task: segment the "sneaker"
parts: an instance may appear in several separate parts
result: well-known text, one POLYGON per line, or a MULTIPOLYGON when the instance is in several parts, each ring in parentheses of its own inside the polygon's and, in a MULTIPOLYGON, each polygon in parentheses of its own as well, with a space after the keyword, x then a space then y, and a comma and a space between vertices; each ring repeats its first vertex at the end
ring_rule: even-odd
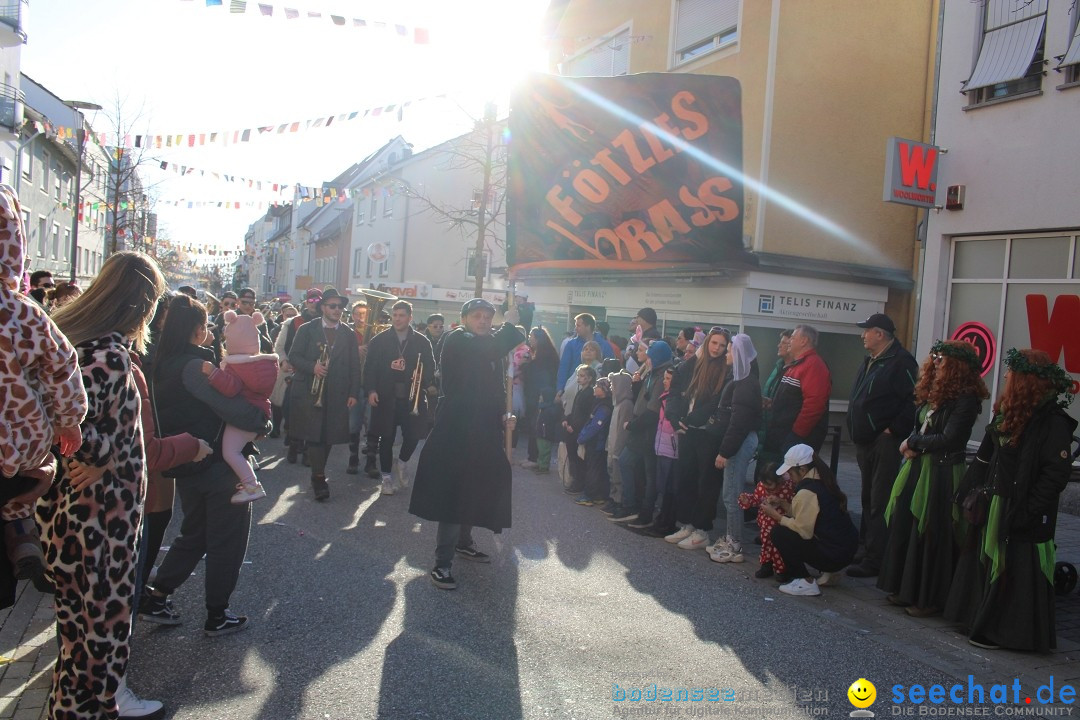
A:
POLYGON ((392 480, 392 476, 388 473, 383 473, 381 476, 381 495, 393 495, 396 491, 392 480))
POLYGON ((969 644, 980 648, 992 650, 1000 649, 1000 646, 992 641, 981 636, 973 636, 968 639, 969 644))
POLYGON ((708 545, 704 548, 707 553, 711 554, 718 553, 728 548, 727 536, 721 535, 714 544, 708 545))
POLYGON ((755 578, 764 579, 771 577, 774 573, 774 571, 772 563, 763 563, 760 567, 754 574, 755 578))
POLYGON ((526 460, 520 463, 521 468, 530 469, 535 469, 539 467, 538 463, 530 460, 526 460))
POLYGON ((456 554, 471 561, 479 563, 489 563, 491 559, 489 555, 478 550, 474 545, 470 547, 457 547, 455 550, 456 554))
POLYGON ((703 548, 708 542, 708 533, 702 530, 695 530, 685 538, 677 543, 677 547, 689 550, 703 548))
POLYGON ((578 505, 588 507, 590 507, 596 504, 593 500, 584 495, 580 495, 580 496, 576 498, 574 502, 578 505))
POLYGON ((127 687, 126 678, 121 680, 120 685, 114 697, 117 706, 119 717, 124 719, 131 718, 146 718, 155 715, 161 711, 163 707, 160 701, 140 699, 127 687))
POLYGON ((675 544, 680 542, 690 536, 694 530, 691 525, 685 525, 680 529, 671 534, 664 537, 664 540, 669 543, 675 544))
POLYGON ((621 506, 608 518, 611 521, 618 523, 631 521, 637 519, 638 515, 637 511, 621 506))
POLYGON ((457 588, 456 582, 452 576, 449 569, 439 568, 434 568, 430 573, 430 577, 433 584, 438 588, 446 590, 452 590, 457 588))
POLYGON ((606 515, 611 516, 619 509, 619 505, 610 499, 605 502, 601 508, 601 512, 606 515))
POLYGON ((711 560, 718 563, 740 563, 744 562, 741 543, 737 543, 728 541, 725 547, 710 554, 711 560))
POLYGON ((174 611, 168 596, 155 594, 146 589, 140 602, 138 619, 148 622, 168 626, 173 626, 182 624, 181 615, 174 611))
POLYGON ((237 491, 231 498, 231 504, 245 504, 266 497, 266 493, 260 482, 256 481, 253 485, 248 486, 241 483, 237 484, 237 491))
POLYGON ((204 625, 204 634, 208 637, 215 637, 237 632, 246 628, 247 617, 243 616, 237 616, 227 609, 221 615, 216 617, 209 617, 204 625))
POLYGON ((779 587, 780 592, 794 596, 805 596, 809 597, 816 596, 820 596, 821 592, 817 584, 813 579, 807 581, 803 578, 796 578, 790 582, 779 587))
POLYGON ((564 494, 575 496, 581 495, 582 491, 582 488, 578 487, 571 486, 564 488, 564 494))
POLYGON ((407 467, 407 463, 399 459, 396 459, 392 467, 393 476, 395 488, 404 489, 408 487, 407 467))

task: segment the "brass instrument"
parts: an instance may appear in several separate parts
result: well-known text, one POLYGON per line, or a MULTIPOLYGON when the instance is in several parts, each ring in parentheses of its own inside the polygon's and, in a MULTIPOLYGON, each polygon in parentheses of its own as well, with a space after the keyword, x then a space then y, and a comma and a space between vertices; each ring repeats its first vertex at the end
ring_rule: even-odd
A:
POLYGON ((397 296, 380 291, 369 289, 358 289, 359 294, 364 295, 368 305, 367 318, 363 329, 365 344, 369 342, 374 335, 391 327, 390 323, 379 323, 378 319, 387 303, 399 300, 397 296))
POLYGON ((205 291, 205 307, 209 316, 217 316, 221 311, 221 301, 215 296, 208 291, 205 291))
POLYGON ((423 361, 418 357, 417 364, 412 377, 409 399, 413 404, 410 414, 416 417, 419 413, 419 403, 421 395, 423 391, 421 387, 422 383, 423 369, 423 361))
MULTIPOLYGON (((311 389, 311 393, 315 398, 314 407, 319 408, 323 408, 323 400, 325 388, 325 377, 321 377, 316 374, 313 379, 311 389)), ((322 350, 318 363, 323 365, 329 371, 329 345, 326 343, 320 343, 322 350)))

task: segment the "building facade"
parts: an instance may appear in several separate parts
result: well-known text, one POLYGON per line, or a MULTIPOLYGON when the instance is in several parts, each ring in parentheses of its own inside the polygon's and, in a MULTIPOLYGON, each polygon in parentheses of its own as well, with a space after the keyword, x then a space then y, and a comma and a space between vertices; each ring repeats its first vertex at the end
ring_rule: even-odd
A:
POLYGON ((755 270, 717 266, 706 272, 671 271, 567 273, 540 270, 523 279, 540 317, 552 327, 569 327, 574 313, 588 311, 608 320, 614 333, 624 334, 633 315, 644 305, 657 309, 665 335, 673 335, 686 325, 719 325, 748 332, 764 357, 771 357, 778 330, 805 321, 822 331, 819 349, 833 370, 833 410, 842 412, 863 350, 855 322, 882 310, 893 316, 905 341, 910 333, 917 240, 917 210, 881 202, 886 142, 890 135, 924 140, 929 131, 937 9, 935 0, 871 4, 850 0, 798 3, 775 0, 631 0, 614 4, 600 0, 571 0, 555 20, 551 72, 571 76, 659 72, 730 76, 740 80, 745 201, 743 209, 744 245, 759 261, 755 270))
MULTIPOLYGON (((1044 349, 1080 383, 1080 204, 1076 199, 1076 160, 1080 155, 1080 138, 1073 128, 1080 115, 1080 29, 1074 0, 987 0, 981 3, 949 3, 945 5, 934 143, 948 152, 940 158, 937 195, 941 210, 929 214, 922 276, 917 351, 924 355, 936 339, 955 336, 971 340, 984 356, 985 380, 996 398, 1004 380, 1000 357, 1011 347, 1044 349)), ((1074 403, 1069 412, 1080 418, 1080 404, 1074 403)), ((985 403, 983 422, 989 418, 990 403, 985 403)))

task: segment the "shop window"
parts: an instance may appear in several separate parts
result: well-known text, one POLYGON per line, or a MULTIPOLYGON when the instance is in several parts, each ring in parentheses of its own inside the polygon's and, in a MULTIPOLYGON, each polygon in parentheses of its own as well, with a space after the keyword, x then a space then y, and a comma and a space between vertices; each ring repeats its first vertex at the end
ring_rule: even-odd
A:
POLYGON ((1068 268, 1071 237, 1051 237, 1049 238, 1033 238, 1013 239, 1010 251, 1008 278, 1013 279, 1065 279, 1068 268))
POLYGON ((675 15, 675 38, 674 65, 678 66, 719 49, 734 45, 738 41, 739 0, 676 0, 675 15))
POLYGON ((1005 261, 1006 241, 1002 239, 975 242, 959 241, 955 242, 955 253, 953 273, 952 277, 956 279, 983 279, 992 278, 996 280, 1002 277, 1005 261))

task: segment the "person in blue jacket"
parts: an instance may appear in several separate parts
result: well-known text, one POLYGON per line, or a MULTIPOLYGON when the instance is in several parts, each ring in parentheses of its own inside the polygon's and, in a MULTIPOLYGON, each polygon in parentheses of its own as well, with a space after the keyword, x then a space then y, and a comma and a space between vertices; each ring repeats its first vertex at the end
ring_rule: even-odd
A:
POLYGON ((609 478, 607 470, 607 455, 606 448, 611 418, 613 410, 611 381, 607 376, 599 379, 593 387, 593 393, 596 400, 589 420, 579 432, 577 440, 579 448, 584 448, 586 472, 586 479, 583 494, 575 501, 580 505, 601 505, 606 502, 609 492, 609 478))
POLYGON ((562 388, 581 363, 581 351, 586 342, 592 340, 597 342, 600 347, 602 358, 606 359, 614 357, 611 346, 596 329, 596 321, 593 315, 586 313, 575 316, 575 336, 566 341, 561 354, 556 384, 557 393, 555 402, 560 402, 562 398, 562 388))

